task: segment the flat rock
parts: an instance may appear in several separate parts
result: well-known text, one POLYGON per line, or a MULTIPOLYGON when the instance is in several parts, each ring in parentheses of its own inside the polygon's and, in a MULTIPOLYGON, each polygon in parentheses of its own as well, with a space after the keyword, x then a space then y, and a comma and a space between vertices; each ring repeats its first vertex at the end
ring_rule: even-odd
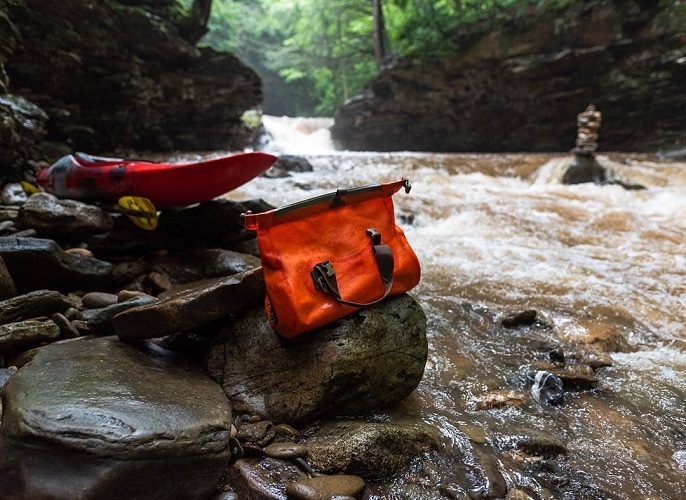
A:
POLYGON ((44 343, 56 341, 60 338, 61 331, 58 325, 52 320, 43 321, 29 320, 2 325, 0 325, 0 354, 24 351, 44 343))
POLYGON ((55 313, 61 313, 70 308, 75 306, 74 301, 58 292, 50 290, 36 290, 0 302, 0 324, 4 324, 24 319, 34 318, 42 316, 50 316, 55 313))
POLYGON ((421 381, 427 357, 426 318, 420 305, 409 295, 399 295, 372 307, 361 310, 324 328, 287 340, 275 333, 266 322, 263 308, 254 308, 233 318, 211 342, 206 365, 213 378, 220 382, 238 413, 258 414, 277 422, 298 423, 325 416, 361 415, 398 402, 410 394, 421 381))
POLYGON ((87 337, 59 342, 44 347, 11 378, 3 390, 3 418, 0 427, 0 490, 4 499, 49 498, 60 499, 89 498, 207 498, 219 484, 230 457, 229 440, 232 414, 230 406, 220 387, 177 355, 148 343, 137 348, 110 337, 87 337))
POLYGON ((261 265, 259 258, 252 255, 243 254, 218 248, 211 248, 207 249, 195 249, 155 258, 150 262, 150 270, 166 274, 173 284, 183 284, 204 279, 224 277, 257 268, 261 265))
POLYGON ((118 284, 122 284, 129 278, 115 274, 115 266, 108 262, 67 253, 55 242, 49 239, 7 236, 0 238, 0 256, 4 261, 19 293, 23 293, 39 289, 48 289, 60 291, 71 291, 76 289, 95 290, 109 289, 118 284))
POLYGON ((79 235, 85 235, 106 232, 113 228, 113 220, 109 213, 98 207, 70 199, 60 199, 49 193, 41 192, 31 195, 20 209, 18 221, 20 228, 31 228, 36 230, 39 235, 46 237, 59 237, 79 235))
POLYGON ((176 294, 169 295, 159 302, 129 310, 116 315, 113 320, 114 330, 121 339, 129 340, 160 337, 179 332, 183 332, 238 312, 261 302, 266 292, 261 267, 249 271, 227 277, 209 281, 200 286, 185 289, 176 294))
POLYGON ((352 420, 326 422, 315 435, 307 440, 308 461, 315 470, 329 474, 341 473, 358 475, 366 479, 376 479, 389 478, 409 465, 416 456, 440 448, 440 437, 437 429, 420 421, 386 422, 368 422, 352 420))

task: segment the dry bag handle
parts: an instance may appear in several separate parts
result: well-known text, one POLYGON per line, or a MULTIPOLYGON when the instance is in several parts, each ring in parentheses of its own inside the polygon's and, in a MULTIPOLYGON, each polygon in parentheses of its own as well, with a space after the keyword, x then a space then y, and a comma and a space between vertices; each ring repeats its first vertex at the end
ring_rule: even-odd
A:
POLYGON ((367 235, 372 239, 373 245, 372 250, 382 279, 385 284, 385 291, 381 297, 373 301, 366 303, 359 303, 346 300, 341 297, 338 287, 335 271, 330 261, 324 261, 315 265, 310 274, 311 274, 316 288, 332 296, 339 302, 346 305, 357 307, 363 307, 375 304, 387 297, 391 290, 393 282, 394 261, 392 249, 387 245, 381 243, 381 234, 377 232, 373 227, 366 230, 367 235))

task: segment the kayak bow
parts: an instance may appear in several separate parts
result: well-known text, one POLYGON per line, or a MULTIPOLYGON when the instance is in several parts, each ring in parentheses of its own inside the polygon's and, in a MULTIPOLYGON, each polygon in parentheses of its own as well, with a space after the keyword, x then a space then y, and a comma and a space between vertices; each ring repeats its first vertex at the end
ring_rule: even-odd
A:
POLYGON ((193 163, 161 163, 143 160, 132 160, 97 157, 78 152, 63 157, 49 167, 38 172, 35 179, 41 188, 60 197, 94 202, 109 201, 115 202, 123 196, 137 196, 147 198, 158 208, 182 207, 210 200, 239 187, 269 169, 278 158, 263 152, 242 153, 193 163))

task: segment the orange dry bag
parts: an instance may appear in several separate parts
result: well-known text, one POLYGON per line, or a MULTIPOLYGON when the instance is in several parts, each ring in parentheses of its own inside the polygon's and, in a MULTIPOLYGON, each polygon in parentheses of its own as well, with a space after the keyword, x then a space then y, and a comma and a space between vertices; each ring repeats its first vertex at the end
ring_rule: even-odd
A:
POLYGON ((411 185, 407 179, 394 182, 340 190, 259 214, 246 213, 242 215, 244 227, 256 231, 267 292, 265 307, 268 319, 275 330, 285 337, 292 337, 335 321, 363 307, 377 303, 387 296, 406 292, 418 284, 420 277, 420 265, 401 228, 396 224, 392 196, 403 187, 408 193, 411 185))

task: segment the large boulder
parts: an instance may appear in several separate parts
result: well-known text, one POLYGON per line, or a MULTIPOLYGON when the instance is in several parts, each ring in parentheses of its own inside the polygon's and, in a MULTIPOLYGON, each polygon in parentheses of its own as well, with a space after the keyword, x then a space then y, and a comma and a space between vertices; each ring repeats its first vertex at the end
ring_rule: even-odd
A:
POLYGON ((686 20, 681 2, 646 2, 601 0, 596 2, 571 2, 561 11, 531 7, 525 10, 513 10, 500 21, 492 19, 462 28, 454 34, 455 56, 425 63, 404 60, 379 75, 364 94, 352 99, 339 110, 331 133, 340 147, 352 150, 417 150, 447 152, 567 151, 574 147, 576 115, 593 102, 603 116, 599 145, 606 150, 642 151, 675 150, 686 146, 686 95, 683 91, 683 82, 686 77, 686 42, 683 36, 686 20))
POLYGON ((380 304, 357 312, 328 326, 289 340, 282 338, 267 325, 262 308, 254 308, 234 318, 212 342, 207 358, 207 367, 212 377, 222 385, 237 413, 256 413, 278 422, 299 423, 326 416, 360 415, 386 407, 403 399, 413 391, 421 380, 427 358, 426 318, 420 305, 410 295, 400 295, 386 300, 380 304))
POLYGON ((0 7, 14 27, 21 42, 6 52, 5 64, 11 90, 41 107, 50 118, 47 127, 47 140, 62 143, 71 138, 76 147, 93 153, 110 152, 120 148, 132 148, 138 150, 177 150, 242 149, 252 134, 240 120, 243 113, 258 106, 262 98, 261 84, 257 74, 231 55, 194 47, 180 35, 173 21, 160 15, 173 2, 119 2, 111 0, 98 2, 37 0, 17 0, 0 7))
POLYGON ((115 337, 85 337, 52 344, 40 349, 35 357, 12 377, 2 391, 3 414, 0 429, 0 496, 5 499, 48 498, 58 499, 137 498, 169 498, 206 499, 218 485, 230 458, 229 440, 232 415, 230 405, 220 387, 200 371, 189 366, 187 361, 157 346, 146 345, 139 348, 123 343, 115 337))

